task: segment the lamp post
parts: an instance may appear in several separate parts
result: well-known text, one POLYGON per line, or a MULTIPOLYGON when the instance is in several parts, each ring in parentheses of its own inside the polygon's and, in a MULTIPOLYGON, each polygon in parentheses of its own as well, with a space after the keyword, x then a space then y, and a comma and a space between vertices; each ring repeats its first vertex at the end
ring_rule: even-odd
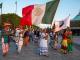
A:
POLYGON ((2 12, 2 3, 0 3, 1 14, 0 17, 0 27, 2 23, 2 16, 1 18, 2 12))
POLYGON ((17 0, 15 3, 16 8, 15 6, 15 14, 17 14, 17 0))

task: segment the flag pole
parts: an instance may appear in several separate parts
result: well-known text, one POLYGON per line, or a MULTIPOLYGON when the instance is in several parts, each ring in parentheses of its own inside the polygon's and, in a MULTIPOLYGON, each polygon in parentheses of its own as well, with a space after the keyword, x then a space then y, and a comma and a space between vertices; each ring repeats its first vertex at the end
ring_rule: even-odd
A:
MULTIPOLYGON (((17 15, 17 0, 15 2, 15 15, 17 15)), ((14 27, 15 29, 15 24, 14 27)), ((16 19, 16 18, 15 17, 15 19, 16 19)))

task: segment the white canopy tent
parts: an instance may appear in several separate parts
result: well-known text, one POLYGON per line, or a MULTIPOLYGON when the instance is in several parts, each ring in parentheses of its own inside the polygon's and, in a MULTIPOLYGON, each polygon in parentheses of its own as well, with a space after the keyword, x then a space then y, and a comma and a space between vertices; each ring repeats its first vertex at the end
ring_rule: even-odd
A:
POLYGON ((46 28, 52 28, 52 25, 50 24, 38 24, 37 26, 43 29, 46 28))

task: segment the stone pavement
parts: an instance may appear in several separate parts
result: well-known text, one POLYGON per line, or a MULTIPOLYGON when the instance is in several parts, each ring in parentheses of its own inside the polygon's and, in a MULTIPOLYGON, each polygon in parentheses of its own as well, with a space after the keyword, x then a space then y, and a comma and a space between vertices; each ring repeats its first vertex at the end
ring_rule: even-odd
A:
POLYGON ((80 45, 80 36, 74 36, 73 41, 75 43, 79 45, 80 45))
POLYGON ((1 47, 0 45, 0 60, 80 60, 80 49, 78 49, 76 48, 80 46, 78 46, 74 45, 73 49, 73 53, 66 54, 66 55, 61 53, 60 50, 54 50, 51 48, 49 48, 49 56, 48 57, 44 56, 39 56, 39 54, 37 54, 38 52, 37 48, 39 47, 35 44, 30 43, 28 46, 22 48, 22 50, 20 54, 18 55, 16 52, 15 44, 12 42, 11 41, 10 48, 8 55, 5 57, 2 56, 1 47))

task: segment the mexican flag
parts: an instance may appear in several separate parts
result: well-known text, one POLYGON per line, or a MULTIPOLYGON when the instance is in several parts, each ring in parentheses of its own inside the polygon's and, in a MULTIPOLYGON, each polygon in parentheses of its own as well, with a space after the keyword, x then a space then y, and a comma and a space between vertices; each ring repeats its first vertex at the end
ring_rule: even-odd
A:
POLYGON ((22 11, 22 15, 23 17, 21 19, 20 24, 24 26, 26 25, 30 26, 33 25, 37 25, 42 23, 45 24, 51 24, 53 20, 55 14, 60 0, 53 0, 45 4, 37 4, 28 6, 23 8, 22 11))
POLYGON ((70 22, 71 18, 70 20, 70 15, 66 17, 66 18, 59 21, 55 21, 55 31, 53 32, 57 32, 63 29, 67 29, 65 28, 70 27, 70 22))

